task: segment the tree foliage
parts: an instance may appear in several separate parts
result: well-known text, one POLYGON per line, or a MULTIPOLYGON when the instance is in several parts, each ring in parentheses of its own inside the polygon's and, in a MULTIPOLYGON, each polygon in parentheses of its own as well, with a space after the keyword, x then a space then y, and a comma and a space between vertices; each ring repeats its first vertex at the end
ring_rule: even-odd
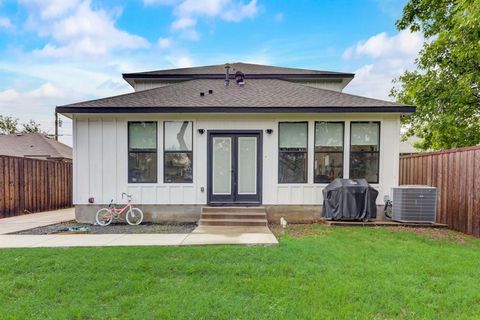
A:
POLYGON ((399 102, 417 106, 417 112, 404 118, 404 123, 407 129, 407 136, 416 135, 424 141, 416 145, 422 149, 446 149, 480 144, 480 0, 410 0, 403 10, 403 16, 397 23, 397 28, 403 30, 408 28, 413 32, 422 32, 427 39, 416 61, 417 71, 407 71, 395 81, 391 94, 399 102))
POLYGON ((4 116, 0 115, 0 134, 10 134, 15 133, 17 132, 18 122, 19 120, 10 116, 4 116))
POLYGON ((23 129, 19 130, 19 119, 9 116, 4 116, 0 115, 0 134, 11 134, 20 132, 21 133, 44 133, 39 124, 33 120, 29 120, 29 122, 20 124, 23 129))
POLYGON ((42 133, 40 126, 41 125, 33 120, 29 120, 29 122, 25 123, 22 124, 23 129, 22 130, 23 133, 42 133))

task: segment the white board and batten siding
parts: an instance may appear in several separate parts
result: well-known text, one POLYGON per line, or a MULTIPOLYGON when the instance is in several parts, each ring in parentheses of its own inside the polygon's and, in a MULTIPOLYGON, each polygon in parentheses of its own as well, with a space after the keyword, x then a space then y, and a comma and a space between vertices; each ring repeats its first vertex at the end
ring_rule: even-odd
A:
MULTIPOLYGON (((331 90, 341 92, 347 83, 340 81, 327 81, 317 80, 315 81, 311 80, 309 81, 294 81, 297 83, 316 88, 331 90)), ((176 84, 183 81, 145 81, 147 80, 140 81, 136 80, 134 86, 134 90, 138 92, 139 91, 147 90, 167 86, 172 84, 176 84)))
POLYGON ((196 204, 203 205, 207 203, 207 133, 201 134, 196 129, 213 130, 229 129, 234 130, 263 130, 263 204, 268 205, 283 204, 321 204, 323 200, 322 191, 326 184, 313 184, 314 160, 314 121, 345 121, 344 173, 347 178, 349 170, 350 121, 381 121, 379 183, 374 185, 379 191, 378 204, 383 204, 383 195, 390 193, 390 188, 398 185, 400 129, 400 114, 301 114, 297 115, 267 114, 250 115, 246 114, 176 114, 149 114, 147 115, 75 115, 74 120, 74 204, 88 204, 88 197, 93 197, 96 204, 108 204, 112 198, 117 203, 125 202, 121 197, 122 192, 132 193, 135 204, 196 204), (308 121, 308 183, 296 184, 278 184, 278 123, 282 121, 308 121), (163 183, 163 121, 193 121, 193 183, 163 183), (158 179, 157 183, 128 183, 128 146, 127 127, 128 121, 158 121, 158 143, 157 164, 158 179), (266 134, 265 129, 273 129, 273 134, 266 134))

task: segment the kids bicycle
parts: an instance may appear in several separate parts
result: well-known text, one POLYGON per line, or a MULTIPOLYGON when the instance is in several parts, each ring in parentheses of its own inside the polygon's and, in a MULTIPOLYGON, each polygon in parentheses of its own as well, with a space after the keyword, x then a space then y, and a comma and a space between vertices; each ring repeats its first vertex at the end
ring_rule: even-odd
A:
POLYGON ((124 213, 125 219, 129 225, 139 225, 143 220, 143 212, 138 208, 132 208, 131 202, 132 196, 126 193, 122 193, 122 198, 127 195, 128 202, 124 207, 120 208, 116 208, 114 202, 113 198, 107 208, 103 208, 97 211, 95 219, 97 224, 101 226, 106 226, 110 224, 114 219, 119 219, 124 213))

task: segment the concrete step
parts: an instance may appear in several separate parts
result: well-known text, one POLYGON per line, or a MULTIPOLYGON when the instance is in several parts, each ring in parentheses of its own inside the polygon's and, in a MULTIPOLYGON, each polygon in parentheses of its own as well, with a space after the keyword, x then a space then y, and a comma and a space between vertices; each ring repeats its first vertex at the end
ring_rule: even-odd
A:
POLYGON ((247 212, 214 212, 210 213, 202 213, 201 215, 201 219, 264 219, 267 217, 266 216, 265 212, 261 213, 251 212, 253 213, 247 212))
POLYGON ((267 226, 267 220, 265 219, 210 219, 205 219, 201 218, 199 222, 200 227, 201 226, 267 226))
POLYGON ((263 207, 202 207, 202 213, 254 213, 265 213, 265 208, 263 207))

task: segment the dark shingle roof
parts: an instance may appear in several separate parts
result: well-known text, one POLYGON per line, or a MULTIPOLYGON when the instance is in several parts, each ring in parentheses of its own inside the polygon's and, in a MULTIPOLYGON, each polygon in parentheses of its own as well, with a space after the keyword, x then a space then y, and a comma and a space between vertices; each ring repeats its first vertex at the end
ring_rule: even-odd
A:
MULTIPOLYGON (((311 70, 296 68, 291 68, 272 66, 238 62, 234 63, 230 63, 230 73, 234 73, 238 70, 241 71, 247 75, 257 75, 261 74, 266 75, 351 75, 353 78, 353 74, 327 71, 311 70)), ((217 65, 211 65, 205 66, 184 68, 160 70, 144 72, 123 74, 124 76, 133 75, 173 75, 171 74, 180 75, 201 75, 199 74, 208 75, 218 74, 225 75, 225 64, 219 64, 217 65)))
POLYGON ((187 81, 176 84, 128 94, 101 99, 83 102, 57 107, 57 111, 66 113, 91 112, 213 112, 304 112, 308 109, 317 112, 407 112, 411 107, 390 102, 357 96, 334 91, 310 87, 300 84, 282 80, 271 79, 257 80, 247 80, 244 86, 237 85, 234 81, 230 81, 230 86, 225 86, 224 81, 218 80, 205 79, 187 81), (205 92, 204 97, 200 96, 200 92, 205 92), (208 90, 213 90, 213 94, 209 94, 208 90))
POLYGON ((68 159, 72 159, 72 148, 55 140, 51 139, 40 133, 21 133, 17 134, 0 135, 0 155, 23 157, 36 157, 49 158, 68 159))

